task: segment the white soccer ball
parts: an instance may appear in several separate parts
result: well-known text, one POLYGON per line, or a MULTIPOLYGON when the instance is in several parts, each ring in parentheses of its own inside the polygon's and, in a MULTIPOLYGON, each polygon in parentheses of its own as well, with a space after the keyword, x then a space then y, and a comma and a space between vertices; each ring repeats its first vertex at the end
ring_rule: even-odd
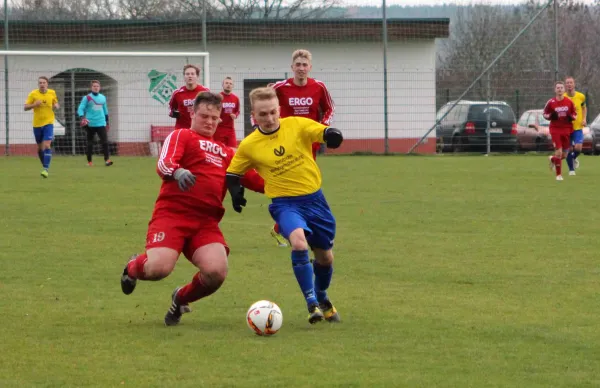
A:
POLYGON ((253 304, 247 311, 246 320, 249 328, 258 335, 263 336, 268 336, 273 335, 278 332, 282 325, 283 319, 281 309, 273 302, 266 300, 262 300, 253 304))

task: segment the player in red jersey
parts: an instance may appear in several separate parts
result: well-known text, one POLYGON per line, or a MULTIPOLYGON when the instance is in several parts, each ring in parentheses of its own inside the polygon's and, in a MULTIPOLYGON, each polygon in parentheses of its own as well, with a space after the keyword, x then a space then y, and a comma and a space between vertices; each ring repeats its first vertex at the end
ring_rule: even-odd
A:
POLYGON ((232 92, 234 85, 233 79, 230 77, 226 77, 223 81, 222 85, 223 89, 220 93, 223 98, 222 103, 221 121, 218 126, 213 138, 232 148, 237 148, 237 141, 235 131, 235 119, 239 116, 240 110, 240 105, 239 98, 232 92))
MULTIPOLYGON (((294 74, 293 78, 283 80, 271 85, 275 89, 280 105, 280 117, 299 116, 308 118, 326 125, 330 125, 334 115, 335 107, 334 103, 324 83, 308 76, 312 68, 312 55, 308 50, 300 49, 292 52, 292 61, 291 68, 294 74)), ((279 227, 276 223, 271 231, 272 237, 276 240, 278 245, 283 247, 287 246, 287 242, 279 232, 279 227)), ((321 143, 314 143, 312 147, 313 158, 316 160, 317 153, 321 147, 321 143)))
POLYGON ((201 92, 205 91, 209 91, 209 89, 197 83, 200 72, 200 69, 196 66, 189 64, 184 66, 183 73, 185 81, 185 85, 174 91, 169 102, 169 116, 176 119, 175 125, 175 129, 187 128, 191 128, 191 116, 193 113, 193 106, 195 97, 201 92))
POLYGON ((556 181, 563 181, 562 172, 562 161, 567 155, 571 146, 570 141, 570 136, 573 129, 572 122, 578 117, 573 103, 569 98, 564 97, 565 91, 565 84, 561 81, 555 82, 555 96, 546 103, 543 114, 546 119, 550 121, 550 131, 555 151, 554 155, 549 157, 550 164, 550 168, 556 170, 556 181))
MULTIPOLYGON (((234 153, 232 149, 212 139, 219 121, 221 110, 221 95, 203 91, 194 99, 191 129, 176 129, 166 139, 157 166, 157 172, 163 181, 148 228, 145 253, 131 257, 121 276, 121 289, 127 296, 135 290, 137 280, 161 280, 172 272, 181 252, 199 270, 188 285, 175 289, 172 295, 172 303, 163 321, 169 326, 178 324, 183 313, 191 311, 189 304, 214 293, 224 281, 228 270, 227 258, 229 251, 219 225, 224 214, 223 201, 226 191, 225 175, 234 153)), ((254 170, 244 176, 244 185, 253 191, 264 192, 264 182, 254 170)))

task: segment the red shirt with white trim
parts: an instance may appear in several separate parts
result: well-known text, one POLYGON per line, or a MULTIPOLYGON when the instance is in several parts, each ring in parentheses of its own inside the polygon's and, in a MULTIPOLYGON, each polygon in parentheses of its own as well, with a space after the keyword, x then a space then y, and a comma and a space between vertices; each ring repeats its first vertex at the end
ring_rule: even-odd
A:
POLYGON ((199 92, 210 91, 208 88, 198 84, 195 89, 189 90, 185 85, 174 91, 169 102, 169 115, 172 117, 174 111, 178 111, 180 116, 176 118, 175 129, 186 128, 191 128, 191 116, 193 112, 193 107, 194 101, 199 92))

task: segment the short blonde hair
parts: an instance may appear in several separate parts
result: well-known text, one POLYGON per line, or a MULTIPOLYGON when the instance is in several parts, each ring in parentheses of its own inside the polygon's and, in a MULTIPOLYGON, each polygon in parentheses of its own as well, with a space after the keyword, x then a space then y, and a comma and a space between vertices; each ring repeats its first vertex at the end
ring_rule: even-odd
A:
POLYGON ((299 50, 295 50, 292 55, 292 63, 298 58, 304 58, 308 60, 310 63, 312 60, 312 55, 310 52, 310 51, 303 49, 297 49, 299 50))
POLYGON ((270 87, 261 87, 254 89, 250 92, 249 96, 251 104, 253 108, 256 101, 262 101, 274 99, 277 99, 277 95, 274 89, 270 87))

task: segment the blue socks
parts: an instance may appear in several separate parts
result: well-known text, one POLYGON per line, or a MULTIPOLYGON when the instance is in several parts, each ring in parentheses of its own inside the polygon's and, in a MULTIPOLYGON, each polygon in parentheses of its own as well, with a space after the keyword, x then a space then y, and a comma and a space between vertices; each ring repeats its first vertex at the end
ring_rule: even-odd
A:
POLYGON ((45 149, 43 152, 43 163, 42 161, 43 167, 44 169, 48 169, 51 161, 52 155, 52 150, 50 149, 45 149))
POLYGON ((315 295, 315 288, 313 276, 313 268, 309 260, 308 250, 301 251, 292 251, 291 254, 293 270, 299 285, 308 305, 316 304, 318 303, 315 295))
POLYGON ((314 269, 315 281, 315 290, 317 299, 320 303, 327 300, 327 290, 331 282, 333 271, 333 266, 323 266, 315 261, 313 264, 314 269))
POLYGON ((566 159, 569 170, 570 171, 574 171, 574 154, 573 152, 569 152, 566 159))
POLYGON ((579 156, 581 152, 579 151, 573 151, 573 159, 575 159, 579 156))

